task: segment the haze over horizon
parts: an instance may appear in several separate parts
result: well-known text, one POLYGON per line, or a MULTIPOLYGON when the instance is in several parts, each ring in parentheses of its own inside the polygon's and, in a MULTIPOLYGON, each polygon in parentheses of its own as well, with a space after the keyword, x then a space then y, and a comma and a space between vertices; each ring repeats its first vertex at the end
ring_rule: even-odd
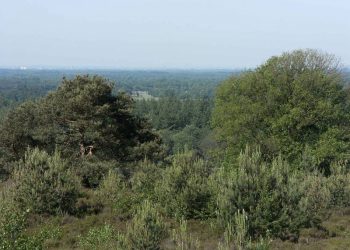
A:
POLYGON ((0 12, 0 68, 10 68, 24 66, 30 68, 69 68, 78 69, 82 68, 99 69, 226 69, 255 67, 274 55, 297 49, 311 48, 334 54, 339 57, 344 65, 350 66, 350 51, 348 47, 350 42, 350 21, 350 2, 343 0, 308 0, 292 0, 280 1, 274 0, 260 1, 256 0, 240 1, 220 0, 216 1, 202 0, 138 0, 120 1, 106 0, 102 1, 82 0, 69 1, 19 0, 3 0, 0 12))

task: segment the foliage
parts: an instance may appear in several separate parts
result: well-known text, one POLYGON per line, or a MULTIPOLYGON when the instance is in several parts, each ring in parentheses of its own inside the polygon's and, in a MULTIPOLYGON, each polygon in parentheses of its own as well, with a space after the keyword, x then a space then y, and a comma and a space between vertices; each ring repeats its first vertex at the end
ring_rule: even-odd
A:
POLYGON ((25 229, 25 225, 27 217, 27 212, 18 211, 15 207, 5 203, 3 201, 0 205, 0 249, 18 249, 27 244, 26 241, 27 240, 23 233, 25 229))
POLYGON ((156 129, 167 129, 178 130, 183 128, 190 124, 194 126, 199 128, 204 127, 209 125, 209 119, 210 119, 212 103, 210 99, 206 97, 199 99, 194 99, 188 98, 182 99, 173 95, 167 97, 163 97, 158 100, 144 100, 136 102, 135 112, 139 115, 148 117, 152 124, 156 129))
POLYGON ((0 146, 13 158, 17 159, 22 156, 27 146, 44 148, 47 152, 53 152, 56 148, 66 157, 86 157, 94 155, 100 159, 124 161, 130 160, 134 161, 137 156, 142 158, 160 154, 161 149, 159 137, 153 132, 145 120, 132 115, 132 98, 122 93, 112 95, 112 84, 101 77, 77 76, 73 80, 64 79, 56 91, 50 93, 45 97, 35 102, 28 102, 11 111, 0 129, 7 132, 0 135, 0 146), (150 142, 156 142, 152 147, 142 147, 143 151, 137 154, 134 147, 139 147, 150 142), (153 150, 150 152, 146 149, 153 150))
POLYGON ((313 154, 318 161, 318 166, 329 172, 330 163, 334 160, 344 159, 349 151, 349 127, 350 123, 349 110, 349 103, 347 93, 343 88, 343 80, 338 66, 338 62, 333 56, 312 50, 298 50, 290 53, 285 53, 280 56, 271 58, 255 70, 246 72, 237 77, 233 77, 224 82, 217 91, 213 116, 213 123, 222 142, 229 146, 234 154, 238 155, 241 149, 247 144, 260 147, 265 157, 270 159, 277 155, 281 152, 292 163, 298 163, 305 146, 309 146, 313 154))
POLYGON ((312 190, 316 192, 320 191, 320 197, 323 197, 320 180, 301 174, 297 170, 292 170, 286 162, 280 156, 269 163, 265 162, 260 151, 253 151, 247 148, 239 157, 237 166, 221 167, 211 178, 210 185, 216 198, 216 213, 220 223, 224 226, 226 222, 232 220, 236 212, 243 209, 248 213, 249 234, 253 236, 260 235, 264 236, 268 232, 272 235, 286 237, 290 234, 297 234, 299 229, 304 226, 308 226, 312 222, 317 221, 317 217, 318 213, 323 206, 317 206, 321 201, 316 198, 311 199, 314 194, 312 190), (306 211, 312 206, 312 211, 306 211), (307 196, 309 191, 311 197, 307 196))
POLYGON ((189 233, 187 229, 187 221, 181 218, 180 222, 179 229, 173 229, 172 234, 172 239, 175 244, 175 249, 178 250, 195 250, 200 249, 200 245, 199 241, 190 234, 189 233))
POLYGON ((115 231, 110 225, 106 224, 103 227, 90 229, 86 236, 79 236, 79 240, 78 244, 82 249, 91 250, 96 250, 121 249, 128 249, 124 246, 124 242, 125 240, 123 236, 123 235, 115 231))
POLYGON ((304 193, 299 202, 299 207, 301 214, 294 220, 304 224, 304 227, 308 227, 312 226, 317 225, 321 222, 321 218, 319 212, 326 208, 327 208, 330 202, 330 192, 327 186, 326 178, 319 173, 315 172, 304 177, 303 181, 299 183, 300 187, 302 193, 304 193))
POLYGON ((38 232, 34 234, 28 234, 26 229, 29 212, 29 210, 24 211, 17 208, 12 201, 10 196, 0 193, 2 200, 0 204, 0 248, 5 250, 10 249, 18 250, 16 249, 43 249, 44 243, 47 239, 57 238, 59 234, 59 228, 44 227, 38 232))
POLYGON ((342 163, 343 162, 340 162, 332 164, 331 169, 331 175, 327 178, 326 182, 327 182, 330 194, 330 204, 331 206, 340 207, 346 207, 350 206, 350 175, 349 171, 346 167, 346 164, 342 163))
POLYGON ((249 236, 248 231, 248 218, 246 213, 243 209, 242 211, 238 210, 234 216, 232 221, 228 221, 225 229, 224 236, 224 242, 219 242, 218 249, 221 250, 237 249, 238 250, 268 250, 270 245, 269 238, 265 239, 261 237, 257 242, 253 242, 249 236))
POLYGON ((205 218, 208 216, 207 211, 208 204, 210 200, 210 193, 207 187, 207 179, 210 173, 210 168, 207 162, 198 158, 192 151, 185 151, 185 152, 177 154, 173 157, 171 165, 164 170, 162 176, 156 185, 155 190, 157 198, 167 214, 179 218, 205 218))
POLYGON ((112 83, 100 77, 78 76, 71 79, 65 78, 57 90, 38 100, 30 100, 44 94, 58 83, 61 72, 42 72, 42 76, 19 74, 18 78, 0 76, 0 189, 11 193, 11 199, 2 199, 0 203, 0 249, 42 249, 47 239, 54 237, 59 230, 51 230, 27 217, 39 218, 45 223, 52 220, 59 220, 66 235, 65 240, 69 248, 78 247, 84 249, 160 249, 170 243, 177 249, 197 249, 207 244, 206 232, 216 241, 221 234, 219 249, 269 249, 270 236, 294 240, 298 238, 301 228, 312 227, 322 230, 321 224, 326 210, 342 209, 350 205, 350 180, 348 163, 349 115, 348 90, 343 89, 343 82, 333 57, 310 50, 288 53, 272 58, 257 69, 229 79, 218 88, 213 116, 213 124, 220 139, 218 144, 212 140, 209 119, 211 115, 213 88, 226 73, 186 72, 136 72, 131 77, 129 72, 102 72, 110 78, 123 80, 118 89, 113 89, 112 83), (119 89, 130 91, 148 91, 153 97, 135 102, 119 89), (179 227, 174 229, 169 237, 165 220, 172 221, 180 219, 179 227), (162 141, 166 144, 169 156, 165 156, 162 141), (219 155, 206 154, 214 148, 219 155), (163 140, 155 132, 151 124, 157 129, 163 140), (212 231, 204 232, 209 224, 212 231), (62 212, 71 214, 62 218, 62 212), (194 238, 198 234, 203 242, 194 238), (251 146, 241 151, 246 144, 251 146), (108 223, 101 227, 103 221, 108 223))
POLYGON ((166 226, 162 218, 153 205, 149 201, 145 200, 137 210, 131 222, 127 224, 126 234, 119 233, 109 225, 107 224, 102 227, 90 229, 87 235, 79 237, 79 246, 85 249, 109 249, 113 248, 118 249, 139 250, 153 250, 160 249, 160 244, 166 235, 166 226))
POLYGON ((146 199, 136 212, 132 221, 127 225, 127 229, 126 238, 129 245, 131 246, 130 249, 140 249, 147 250, 145 249, 154 250, 160 249, 160 245, 161 241, 165 238, 166 234, 166 226, 161 216, 153 205, 146 199))
POLYGON ((133 174, 131 180, 130 178, 131 189, 134 194, 139 194, 140 198, 143 199, 153 200, 156 201, 155 188, 157 181, 161 179, 161 173, 165 166, 163 165, 157 165, 147 160, 138 163, 138 165, 133 174))
POLYGON ((74 161, 78 163, 75 169, 76 174, 81 178, 83 186, 89 188, 97 188, 104 177, 108 172, 109 170, 114 168, 118 165, 117 162, 113 161, 102 161, 98 159, 95 157, 85 157, 81 159, 79 160, 81 161, 74 161))
POLYGON ((25 158, 19 162, 18 166, 13 175, 14 186, 14 200, 19 206, 25 209, 29 209, 34 212, 39 213, 57 214, 62 212, 73 213, 75 204, 80 192, 80 186, 78 180, 70 170, 66 160, 62 159, 60 155, 57 151, 51 156, 44 151, 41 151, 37 148, 32 150, 28 149, 25 155, 25 158))
POLYGON ((112 210, 120 215, 129 215, 133 212, 133 208, 136 204, 141 202, 135 198, 129 187, 127 182, 123 178, 122 176, 113 170, 110 170, 103 181, 99 187, 96 191, 96 196, 99 201, 106 206, 111 208, 112 210))
POLYGON ((135 113, 140 116, 148 118, 152 124, 154 128, 158 129, 167 148, 168 153, 172 154, 184 150, 186 146, 188 149, 203 150, 200 145, 201 142, 209 131, 209 122, 211 114, 212 104, 212 99, 207 97, 200 98, 196 99, 186 98, 183 99, 177 96, 171 95, 172 96, 162 97, 156 100, 142 100, 136 102, 135 113))

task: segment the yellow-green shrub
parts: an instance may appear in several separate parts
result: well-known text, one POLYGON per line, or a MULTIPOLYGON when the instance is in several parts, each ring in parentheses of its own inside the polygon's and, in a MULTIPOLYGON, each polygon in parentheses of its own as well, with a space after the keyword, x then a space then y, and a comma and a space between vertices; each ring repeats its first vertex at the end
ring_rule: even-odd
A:
POLYGON ((27 150, 24 160, 20 161, 13 175, 13 179, 15 188, 14 197, 15 202, 23 209, 29 209, 36 213, 41 213, 56 214, 64 212, 70 213, 74 213, 75 204, 80 192, 80 185, 78 180, 70 170, 67 163, 60 155, 57 151, 51 156, 45 152, 38 149, 31 150, 27 150))
POLYGON ((161 241, 165 238, 166 234, 166 226, 164 222, 162 217, 154 206, 146 199, 142 204, 137 210, 131 222, 127 226, 126 240, 129 247, 128 249, 139 250, 141 249, 146 250, 155 250, 160 249, 160 245, 161 241))
POLYGON ((87 234, 83 236, 79 236, 78 246, 82 248, 82 249, 91 250, 102 250, 117 249, 124 250, 122 249, 127 249, 125 245, 124 244, 125 240, 123 235, 117 232, 111 225, 105 224, 103 227, 95 228, 90 229, 87 234))
MULTIPOLYGON (((216 201, 215 211, 220 225, 225 226, 227 221, 231 221, 237 211, 244 210, 248 213, 248 232, 250 236, 266 235, 268 231, 271 235, 286 237, 291 234, 298 234, 299 229, 303 226, 309 225, 311 221, 315 221, 318 213, 322 207, 317 199, 311 199, 310 195, 314 195, 313 191, 328 192, 319 187, 327 187, 321 184, 318 175, 313 178, 304 176, 308 173, 302 173, 296 170, 292 170, 287 163, 283 160, 281 156, 273 160, 271 163, 265 162, 259 150, 252 151, 248 148, 240 154, 237 165, 233 164, 222 167, 214 174, 211 177, 210 186, 216 201), (305 213, 305 208, 314 208, 307 213, 305 213)), ((320 196, 327 205, 327 196, 322 193, 320 196)))
POLYGON ((183 219, 180 219, 179 229, 173 229, 172 232, 172 241, 174 242, 176 250, 195 250, 200 249, 200 242, 189 233, 187 229, 187 221, 183 219))
POLYGON ((208 215, 208 204, 210 200, 210 193, 207 186, 207 179, 210 173, 210 169, 207 162, 194 156, 192 152, 188 151, 174 156, 172 160, 171 166, 167 167, 163 172, 160 179, 156 185, 155 190, 156 196, 161 205, 169 216, 174 216, 180 218, 184 217, 187 218, 206 218, 208 215))
POLYGON ((18 208, 12 200, 12 195, 5 191, 6 192, 0 192, 0 196, 1 200, 0 205, 0 250, 15 249, 13 250, 22 249, 43 249, 44 243, 47 239, 57 238, 60 232, 58 227, 50 227, 50 226, 41 228, 39 232, 29 234, 27 230, 27 224, 28 216, 30 212, 29 210, 24 211, 18 208))
POLYGON ((331 165, 331 174, 328 178, 327 181, 330 194, 330 205, 332 206, 341 207, 345 207, 350 206, 350 174, 348 170, 347 169, 346 164, 339 162, 331 165))

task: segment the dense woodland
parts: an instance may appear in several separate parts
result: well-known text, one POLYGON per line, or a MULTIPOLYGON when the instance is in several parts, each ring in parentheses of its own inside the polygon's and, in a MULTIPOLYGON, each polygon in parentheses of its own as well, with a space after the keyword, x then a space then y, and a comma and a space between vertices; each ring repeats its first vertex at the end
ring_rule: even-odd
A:
POLYGON ((0 249, 249 249, 293 249, 300 247, 315 249, 331 246, 346 250, 350 245, 349 233, 350 207, 350 110, 349 71, 340 67, 340 63, 334 56, 313 50, 299 50, 272 57, 255 69, 236 71, 156 71, 0 70, 0 249), (152 98, 131 98, 132 91, 146 91, 152 98))

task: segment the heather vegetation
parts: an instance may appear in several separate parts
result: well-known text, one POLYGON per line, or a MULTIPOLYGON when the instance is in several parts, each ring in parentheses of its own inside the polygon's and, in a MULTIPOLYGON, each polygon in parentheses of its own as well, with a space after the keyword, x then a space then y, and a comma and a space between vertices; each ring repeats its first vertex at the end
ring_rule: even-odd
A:
MULTIPOLYGON (((155 79, 152 72, 143 84, 127 87, 133 90, 147 91, 158 98, 143 100, 134 100, 121 89, 114 88, 110 80, 100 76, 80 75, 64 78, 55 91, 53 85, 44 85, 50 92, 31 95, 23 100, 11 97, 9 87, 1 85, 6 90, 1 94, 0 146, 0 249, 243 249, 271 249, 289 246, 298 247, 305 243, 305 232, 322 234, 323 239, 346 237, 347 226, 331 228, 328 220, 341 210, 346 216, 350 207, 350 170, 348 161, 350 153, 350 102, 346 78, 334 56, 311 50, 300 50, 273 57, 258 68, 236 74, 220 83, 213 96, 219 73, 215 71, 211 76, 183 75, 171 85, 171 78, 163 85, 150 85, 150 79, 155 79), (206 76, 207 80, 199 84, 192 78, 200 79, 206 76)), ((7 73, 0 83, 11 78, 7 73)), ((136 72, 135 79, 140 79, 140 72, 136 72)), ((47 71, 42 78, 47 80, 47 71)))

